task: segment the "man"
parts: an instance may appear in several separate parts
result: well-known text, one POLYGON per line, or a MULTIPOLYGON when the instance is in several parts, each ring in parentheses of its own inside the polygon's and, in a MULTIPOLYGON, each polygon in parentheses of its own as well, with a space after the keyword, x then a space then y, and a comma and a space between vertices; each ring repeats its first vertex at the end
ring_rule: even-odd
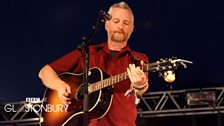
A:
MULTIPOLYGON (((119 2, 111 6, 108 12, 112 17, 111 21, 106 21, 105 28, 107 32, 108 38, 107 42, 98 45, 94 45, 90 46, 90 60, 89 67, 97 67, 111 76, 127 71, 130 79, 114 84, 113 99, 112 103, 109 110, 101 119, 95 120, 90 121, 89 126, 135 126, 135 122, 137 114, 135 101, 136 99, 136 94, 141 94, 145 92, 148 88, 148 78, 147 73, 144 73, 137 65, 143 64, 143 60, 146 64, 148 62, 148 58, 145 54, 133 51, 128 47, 127 43, 133 31, 134 27, 134 17, 132 11, 126 2, 119 2)), ((75 73, 79 73, 83 72, 83 67, 81 53, 77 50, 75 50, 53 62, 49 64, 44 66, 40 71, 39 76, 43 82, 47 87, 57 91, 59 99, 65 104, 71 104, 70 98, 68 97, 71 92, 71 87, 58 77, 58 74, 69 71, 75 73)))

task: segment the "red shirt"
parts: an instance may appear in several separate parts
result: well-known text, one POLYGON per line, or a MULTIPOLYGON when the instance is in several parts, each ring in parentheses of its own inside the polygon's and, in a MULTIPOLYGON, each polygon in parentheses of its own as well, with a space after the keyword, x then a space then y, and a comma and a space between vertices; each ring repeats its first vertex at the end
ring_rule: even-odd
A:
MULTIPOLYGON (((119 83, 123 83, 122 84, 116 83, 118 84, 114 84, 114 89, 113 100, 110 108, 106 115, 102 118, 96 121, 92 121, 89 125, 90 126, 135 126, 135 122, 137 114, 135 102, 135 97, 136 99, 135 93, 128 97, 124 95, 126 91, 130 88, 130 80, 128 79, 119 83)), ((131 49, 127 46, 125 47, 113 57, 111 56, 110 51, 108 47, 108 42, 97 45, 90 46, 90 57, 89 68, 93 67, 97 67, 99 68, 110 76, 119 74, 126 71, 129 64, 133 63, 137 60, 142 60, 148 63, 148 58, 145 54, 137 52, 131 51, 131 49)), ((81 55, 80 51, 76 50, 66 54, 66 55, 51 63, 50 66, 59 74, 63 72, 83 73, 83 64, 81 55)))

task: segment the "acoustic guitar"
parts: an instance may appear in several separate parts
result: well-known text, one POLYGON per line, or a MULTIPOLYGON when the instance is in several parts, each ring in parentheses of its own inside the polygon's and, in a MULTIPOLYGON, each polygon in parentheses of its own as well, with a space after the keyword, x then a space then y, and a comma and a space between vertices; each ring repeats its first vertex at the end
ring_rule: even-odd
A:
MULTIPOLYGON (((48 107, 47 111, 43 112, 42 115, 44 120, 42 124, 44 126, 83 126, 83 100, 84 96, 83 91, 83 73, 79 74, 69 73, 71 72, 66 72, 59 75, 60 78, 71 86, 72 93, 71 96, 71 104, 68 106, 63 105, 59 99, 56 91, 50 89, 46 89, 44 96, 45 101, 44 106, 48 107)), ((106 114, 110 108, 113 98, 113 84, 120 82, 129 78, 127 72, 124 72, 114 76, 110 76, 98 68, 94 67, 89 70, 88 83, 88 96, 89 100, 88 105, 88 114, 89 120, 98 119, 102 118, 106 114)), ((191 63, 193 62, 181 59, 172 58, 174 59, 162 59, 156 62, 144 65, 140 68, 145 72, 158 72, 162 73, 166 71, 172 70, 172 71, 176 70, 180 66, 187 67, 185 63, 191 63)))

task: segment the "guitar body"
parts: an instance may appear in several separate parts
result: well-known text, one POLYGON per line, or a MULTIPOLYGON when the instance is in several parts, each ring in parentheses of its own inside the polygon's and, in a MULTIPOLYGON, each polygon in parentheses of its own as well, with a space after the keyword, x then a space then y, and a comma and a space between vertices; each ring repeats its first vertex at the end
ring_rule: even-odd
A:
MULTIPOLYGON (((54 90, 47 89, 44 96, 45 101, 44 106, 49 106, 52 108, 46 110, 42 113, 44 120, 42 124, 44 126, 82 126, 83 124, 83 87, 83 74, 76 74, 67 72, 59 75, 60 78, 71 86, 72 92, 71 96, 72 100, 71 99, 71 103, 66 110, 62 103, 58 97, 57 91, 52 91, 54 90)), ((88 97, 89 98, 88 102, 88 113, 89 121, 94 119, 98 119, 103 117, 107 112, 109 109, 112 102, 113 94, 112 96, 113 91, 113 87, 109 85, 109 87, 94 92, 89 94, 88 97)), ((97 82, 109 77, 107 74, 103 73, 100 69, 95 67, 96 68, 91 68, 89 71, 89 86, 93 83, 97 82)))

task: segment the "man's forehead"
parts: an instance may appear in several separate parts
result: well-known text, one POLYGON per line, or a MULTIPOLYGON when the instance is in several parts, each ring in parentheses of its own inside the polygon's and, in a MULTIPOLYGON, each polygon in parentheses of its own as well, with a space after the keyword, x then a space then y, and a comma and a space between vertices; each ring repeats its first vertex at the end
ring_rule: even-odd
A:
POLYGON ((115 7, 117 8, 113 8, 112 11, 112 18, 124 18, 130 20, 131 20, 133 15, 132 14, 129 10, 121 8, 115 7))

